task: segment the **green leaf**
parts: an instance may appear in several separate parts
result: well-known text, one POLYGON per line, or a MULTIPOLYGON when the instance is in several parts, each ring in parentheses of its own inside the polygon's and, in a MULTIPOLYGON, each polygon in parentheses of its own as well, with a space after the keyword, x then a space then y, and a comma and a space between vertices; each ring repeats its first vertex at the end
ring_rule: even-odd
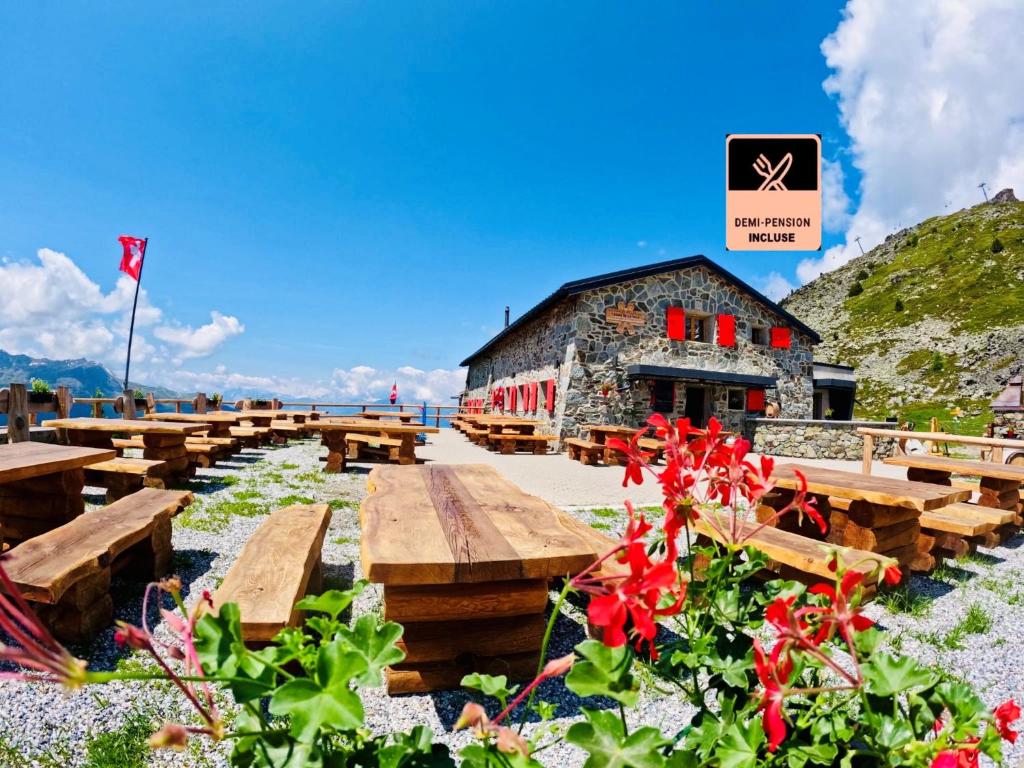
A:
POLYGON ((880 696, 893 696, 916 689, 930 687, 936 684, 938 677, 929 670, 923 667, 910 657, 897 658, 885 653, 880 653, 871 658, 863 667, 863 673, 867 684, 866 689, 869 693, 880 696))
POLYGON ((757 758, 759 747, 766 742, 760 717, 745 724, 734 722, 724 733, 716 754, 721 768, 754 768, 758 762, 757 758))
POLYGON ((271 714, 291 717, 291 734, 301 742, 314 742, 324 727, 336 731, 354 730, 362 725, 364 715, 360 697, 349 687, 351 682, 366 672, 366 662, 360 655, 347 649, 345 643, 339 640, 321 647, 318 655, 316 679, 294 679, 275 691, 268 706, 271 714))
POLYGON ((670 743, 655 727, 640 728, 626 736, 621 719, 615 712, 583 709, 587 722, 573 724, 566 733, 566 740, 587 751, 589 756, 583 768, 663 768, 666 760, 659 750, 670 743))
POLYGON ((318 596, 307 596, 296 603, 296 608, 300 610, 318 612, 328 614, 332 619, 336 619, 366 587, 368 583, 366 580, 358 580, 349 590, 330 590, 318 596))
POLYGON ((581 696, 605 696, 627 706, 633 706, 637 701, 639 684, 631 673, 631 655, 627 647, 611 648, 595 640, 588 640, 576 646, 576 652, 581 659, 574 664, 566 679, 566 684, 572 691, 581 696))
POLYGON ((726 683, 737 688, 745 688, 749 685, 748 672, 753 667, 751 657, 736 659, 731 656, 720 657, 711 655, 708 660, 708 665, 711 670, 720 674, 726 683))
POLYGON ((497 698, 501 703, 503 707, 507 705, 507 699, 520 688, 516 686, 508 687, 508 680, 506 675, 493 676, 479 673, 471 673, 464 676, 460 683, 463 687, 478 691, 487 696, 497 698))
POLYGON ((275 687, 277 675, 276 670, 259 660, 272 660, 277 652, 276 647, 270 646, 254 654, 247 652, 242 639, 240 616, 237 604, 228 603, 220 607, 217 617, 209 613, 204 614, 197 623, 194 635, 196 651, 205 675, 233 679, 228 685, 238 703, 244 703, 266 695, 275 687))
POLYGON ((809 763, 817 765, 833 766, 838 753, 838 748, 832 744, 819 743, 812 745, 802 745, 786 749, 786 757, 789 768, 802 768, 809 763))
POLYGON ((314 744, 296 743, 290 740, 277 740, 273 742, 265 742, 256 748, 254 765, 263 768, 321 768, 323 764, 322 756, 314 744))
POLYGON ((455 764, 450 755, 447 746, 433 743, 434 735, 430 729, 424 726, 415 726, 409 734, 402 733, 394 734, 392 743, 379 749, 377 753, 377 768, 455 768, 455 764))
POLYGON ((382 670, 387 666, 401 662, 405 657, 404 652, 397 647, 396 642, 402 637, 403 627, 393 622, 379 624, 376 616, 372 614, 365 614, 356 621, 352 629, 344 627, 339 630, 338 637, 344 639, 349 645, 349 649, 361 655, 366 664, 366 671, 355 681, 360 685, 374 687, 382 685, 382 670))

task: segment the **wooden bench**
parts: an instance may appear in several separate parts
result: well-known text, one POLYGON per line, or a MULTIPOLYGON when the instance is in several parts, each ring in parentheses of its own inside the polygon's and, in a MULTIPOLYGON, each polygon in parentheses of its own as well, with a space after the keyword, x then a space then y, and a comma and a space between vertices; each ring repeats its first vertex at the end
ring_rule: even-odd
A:
POLYGON ((34 602, 39 616, 61 640, 77 640, 93 634, 112 623, 113 609, 110 587, 112 574, 127 569, 148 581, 166 575, 171 565, 171 518, 192 502, 191 492, 144 488, 103 508, 86 512, 64 525, 25 541, 9 551, 4 562, 5 569, 28 601, 34 602))
POLYGON ((142 489, 144 485, 150 487, 161 489, 165 487, 164 477, 167 465, 165 461, 122 457, 90 465, 85 470, 85 484, 106 488, 106 502, 110 503, 142 489))
POLYGON ((637 443, 638 447, 644 451, 653 454, 650 459, 651 463, 656 463, 662 459, 664 452, 664 441, 654 438, 640 438, 637 443))
POLYGON ((239 440, 242 447, 253 448, 258 448, 261 442, 269 438, 270 432, 270 428, 260 427, 254 427, 232 426, 229 431, 231 437, 239 440))
POLYGON ((521 448, 529 450, 536 455, 546 455, 549 443, 557 442, 558 438, 553 435, 526 435, 515 433, 506 433, 490 433, 488 439, 492 449, 498 450, 502 454, 511 455, 521 448))
POLYGON ((490 434, 489 430, 469 427, 465 431, 466 436, 475 444, 486 446, 490 434))
POLYGON ((270 641, 284 628, 298 626, 302 614, 293 607, 306 594, 319 594, 321 590, 321 557, 323 542, 332 516, 328 504, 289 505, 272 513, 250 537, 213 596, 214 610, 227 603, 235 603, 239 606, 243 638, 246 643, 264 643, 270 641))
POLYGON ((569 438, 564 441, 568 455, 571 460, 577 460, 586 465, 590 465, 597 464, 599 459, 603 456, 605 447, 601 444, 580 438, 569 438))
POLYGON ((291 421, 281 420, 272 420, 269 427, 272 441, 276 444, 286 444, 288 439, 299 439, 305 434, 306 430, 303 424, 296 423, 291 421))
MULTIPOLYGON (((220 453, 220 446, 196 441, 190 438, 185 441, 184 445, 190 463, 195 466, 206 468, 213 467, 220 453)), ((128 439, 122 439, 116 438, 112 440, 114 447, 120 450, 131 449, 143 450, 145 446, 140 438, 135 437, 128 439)))
MULTIPOLYGON (((768 559, 768 570, 785 578, 811 584, 823 581, 832 582, 836 574, 828 568, 827 550, 832 549, 838 550, 841 563, 847 568, 861 570, 864 574, 865 599, 874 595, 877 588, 877 562, 895 562, 877 553, 826 543, 771 526, 765 526, 748 538, 747 544, 762 552, 768 559)), ((696 522, 698 542, 712 540, 723 543, 722 537, 710 524, 706 515, 696 522)), ((718 527, 728 531, 729 519, 726 513, 717 513, 718 527)), ((740 524, 740 531, 757 527, 760 523, 745 521, 740 524)))
POLYGON ((386 456, 387 460, 398 463, 400 459, 399 451, 402 445, 402 439, 357 433, 348 433, 345 438, 346 444, 346 452, 349 459, 357 460, 361 454, 370 453, 377 453, 386 456))

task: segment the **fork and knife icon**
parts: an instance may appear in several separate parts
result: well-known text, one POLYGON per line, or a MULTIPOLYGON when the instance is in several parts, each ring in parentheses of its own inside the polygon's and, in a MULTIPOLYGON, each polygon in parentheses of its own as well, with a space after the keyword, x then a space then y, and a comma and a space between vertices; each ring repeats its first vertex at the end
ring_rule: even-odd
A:
POLYGON ((757 191, 789 191, 782 181, 790 169, 793 161, 792 153, 786 153, 777 165, 773 166, 762 152, 753 164, 754 171, 764 178, 757 191))

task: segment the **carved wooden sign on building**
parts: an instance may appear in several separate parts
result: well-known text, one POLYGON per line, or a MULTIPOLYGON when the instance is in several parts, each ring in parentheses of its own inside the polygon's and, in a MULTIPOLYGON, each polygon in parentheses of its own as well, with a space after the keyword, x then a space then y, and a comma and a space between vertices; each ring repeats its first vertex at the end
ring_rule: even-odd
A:
POLYGON ((633 302, 626 303, 620 300, 616 305, 607 307, 605 311, 605 321, 616 326, 616 331, 625 335, 629 335, 635 332, 646 323, 646 315, 643 311, 637 310, 633 302))

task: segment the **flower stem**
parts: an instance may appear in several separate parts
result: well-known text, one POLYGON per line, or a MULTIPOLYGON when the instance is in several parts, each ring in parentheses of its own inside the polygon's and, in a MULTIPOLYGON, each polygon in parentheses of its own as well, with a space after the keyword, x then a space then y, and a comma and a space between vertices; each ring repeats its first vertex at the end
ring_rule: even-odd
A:
MULTIPOLYGON (((572 581, 567 578, 552 610, 544 635, 537 670, 536 677, 540 677, 543 671, 548 647, 556 620, 560 613, 561 607, 565 599, 572 588, 572 581)), ((521 714, 518 732, 522 733, 528 713, 536 696, 536 687, 530 691, 529 697, 521 714)))

